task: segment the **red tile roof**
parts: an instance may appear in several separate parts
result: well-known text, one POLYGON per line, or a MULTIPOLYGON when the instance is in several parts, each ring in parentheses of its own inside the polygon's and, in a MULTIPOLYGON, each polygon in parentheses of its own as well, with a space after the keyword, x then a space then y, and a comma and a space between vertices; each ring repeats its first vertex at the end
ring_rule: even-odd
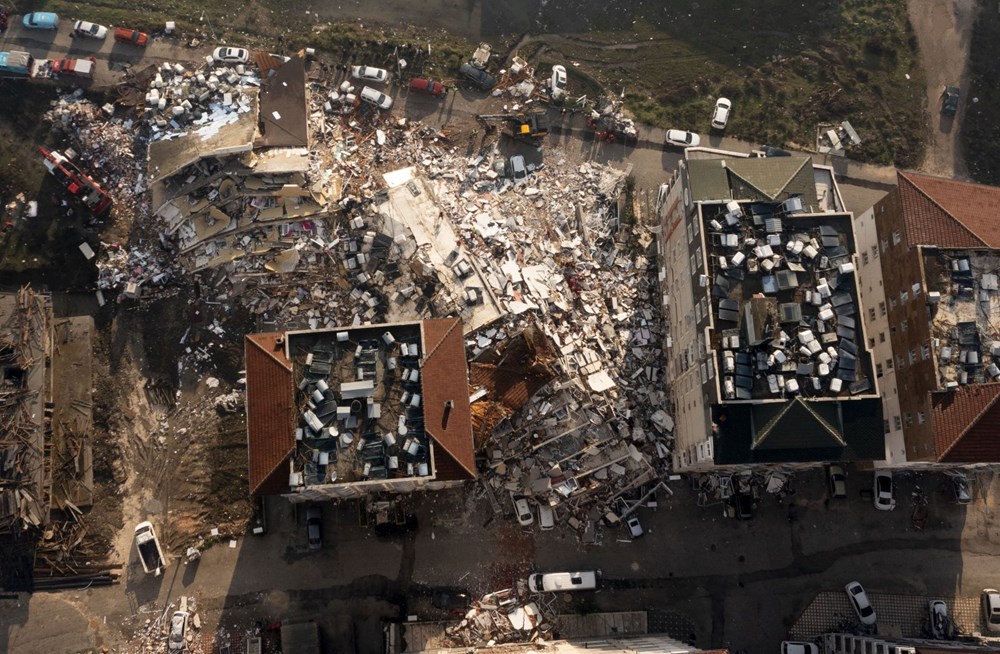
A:
POLYGON ((955 248, 1000 248, 1000 222, 996 218, 1000 204, 1000 188, 899 171, 897 175, 907 234, 907 242, 911 245, 932 245, 955 248))
POLYGON ((250 491, 252 495, 275 494, 288 490, 288 477, 287 460, 295 450, 292 364, 285 356, 283 346, 278 343, 283 337, 283 333, 264 333, 245 336, 245 346, 247 390, 246 394, 250 491))
POLYGON ((1000 462, 1000 440, 996 436, 1000 429, 1000 383, 986 383, 966 386, 953 391, 938 391, 932 393, 932 417, 935 436, 936 457, 939 462, 968 463, 985 462, 1000 462))
POLYGON ((438 457, 442 464, 442 474, 450 473, 452 478, 476 478, 476 472, 469 398, 469 384, 462 325, 460 318, 422 320, 423 350, 426 354, 421 365, 425 430, 434 440, 440 450, 444 450, 457 466, 447 465, 443 457, 438 457), (454 406, 446 411, 445 402, 450 400, 454 406))

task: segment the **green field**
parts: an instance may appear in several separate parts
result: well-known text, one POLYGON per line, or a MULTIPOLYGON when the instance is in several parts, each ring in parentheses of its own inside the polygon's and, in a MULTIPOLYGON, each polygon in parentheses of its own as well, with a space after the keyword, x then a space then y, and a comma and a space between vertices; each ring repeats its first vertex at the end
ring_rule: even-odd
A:
POLYGON ((969 83, 967 89, 962 89, 962 101, 965 105, 964 121, 961 134, 964 156, 970 175, 977 181, 993 185, 1000 185, 1000 149, 997 145, 1000 141, 1000 64, 996 52, 996 45, 1000 40, 1000 9, 996 0, 991 0, 983 3, 974 28, 969 57, 969 83))

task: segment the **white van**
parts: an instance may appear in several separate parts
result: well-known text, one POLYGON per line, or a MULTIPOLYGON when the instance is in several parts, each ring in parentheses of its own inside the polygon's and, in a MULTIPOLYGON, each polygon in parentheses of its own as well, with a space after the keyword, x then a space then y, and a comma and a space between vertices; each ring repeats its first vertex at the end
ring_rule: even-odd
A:
POLYGON ((373 88, 365 86, 362 90, 360 96, 361 100, 370 104, 380 109, 387 110, 391 108, 393 103, 392 98, 381 92, 373 88))
POLYGON ((599 571, 584 571, 578 572, 538 573, 529 575, 528 582, 529 589, 533 592, 555 592, 570 591, 593 590, 597 588, 599 575, 599 571))

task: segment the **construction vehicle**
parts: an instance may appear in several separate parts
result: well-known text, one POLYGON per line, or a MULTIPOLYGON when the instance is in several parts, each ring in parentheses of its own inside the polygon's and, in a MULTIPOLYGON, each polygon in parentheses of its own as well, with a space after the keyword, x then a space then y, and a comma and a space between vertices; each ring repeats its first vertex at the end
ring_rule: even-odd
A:
POLYGON ((144 521, 135 527, 135 538, 136 546, 144 571, 148 574, 153 573, 158 577, 165 565, 165 559, 161 548, 152 525, 149 521, 144 521))
POLYGON ((549 120, 547 114, 543 111, 536 112, 481 115, 477 115, 476 119, 486 127, 491 123, 502 123, 504 133, 514 139, 535 141, 541 139, 549 133, 549 120))
POLYGON ((95 216, 100 216, 110 209, 112 201, 109 195, 90 177, 83 172, 71 161, 61 153, 57 151, 50 151, 39 145, 39 151, 43 155, 45 167, 72 195, 80 200, 90 211, 95 216))

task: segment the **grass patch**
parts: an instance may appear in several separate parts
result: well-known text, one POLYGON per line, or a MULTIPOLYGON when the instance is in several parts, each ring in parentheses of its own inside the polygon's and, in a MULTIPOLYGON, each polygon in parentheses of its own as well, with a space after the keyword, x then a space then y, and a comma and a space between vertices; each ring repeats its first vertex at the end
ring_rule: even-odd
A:
POLYGON ((978 182, 1000 186, 1000 149, 996 146, 1000 141, 1000 87, 996 84, 1000 76, 1000 62, 996 55, 996 43, 1000 42, 1000 15, 997 1, 983 2, 974 28, 970 47, 968 88, 962 89, 962 102, 966 103, 961 138, 965 158, 971 176, 978 182), (973 98, 978 98, 978 102, 973 102, 973 98))

